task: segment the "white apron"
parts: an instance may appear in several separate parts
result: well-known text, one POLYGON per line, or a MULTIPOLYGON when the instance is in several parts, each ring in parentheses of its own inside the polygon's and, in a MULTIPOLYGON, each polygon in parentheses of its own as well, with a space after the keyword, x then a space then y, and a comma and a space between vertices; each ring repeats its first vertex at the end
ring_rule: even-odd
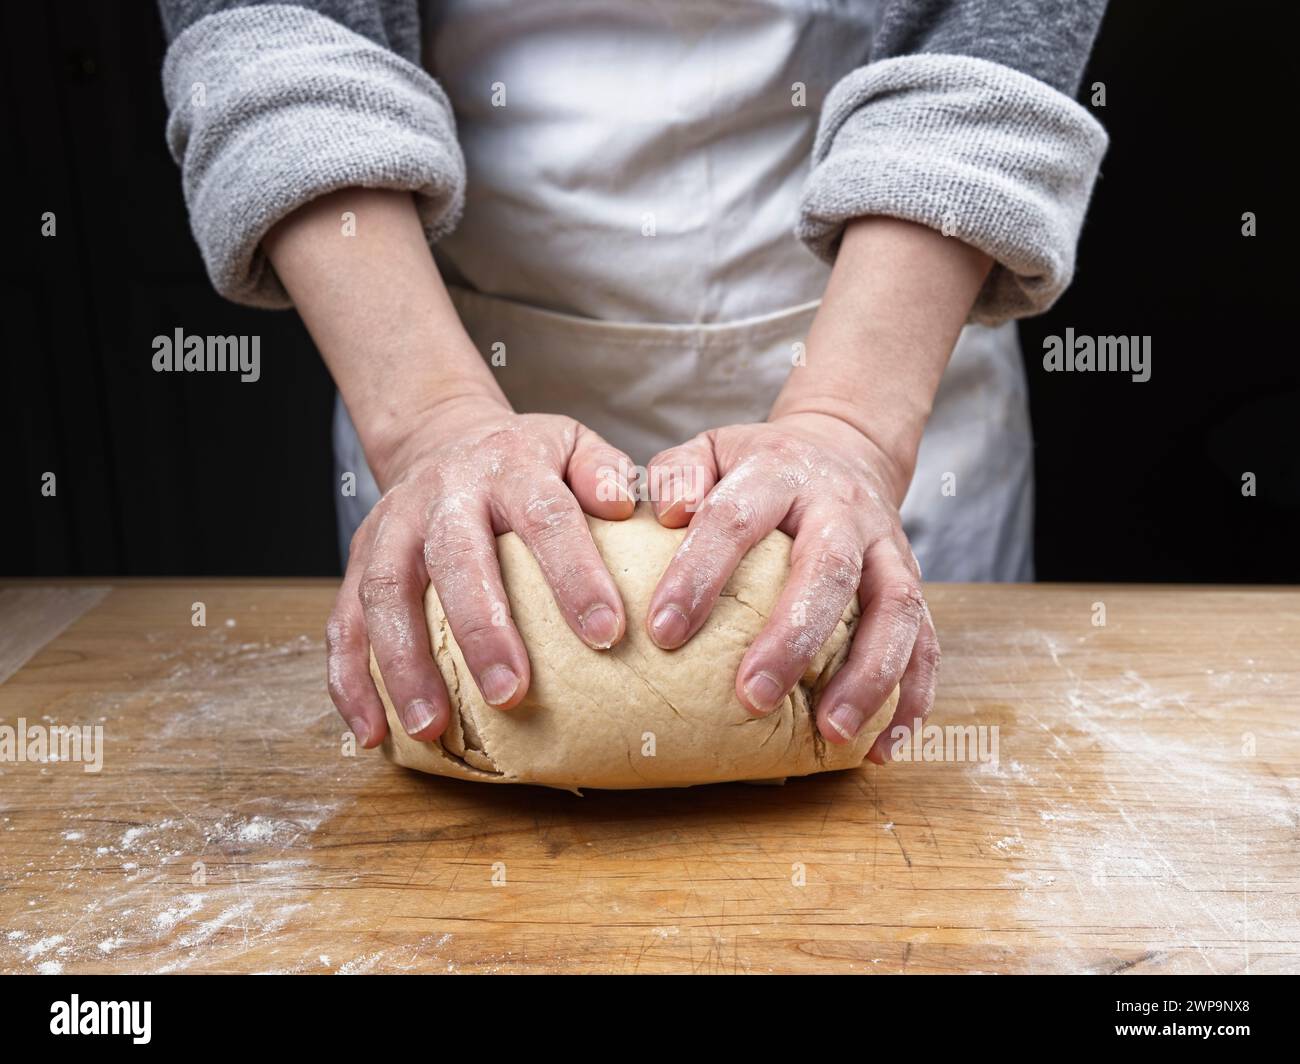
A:
MULTIPOLYGON (((876 2, 831 6, 811 0, 532 0, 444 0, 426 4, 427 63, 453 102, 468 175, 465 214, 457 230, 437 247, 436 257, 467 330, 485 357, 504 350, 505 364, 492 370, 516 410, 568 414, 592 428, 639 462, 710 427, 765 418, 790 369, 795 345, 804 340, 830 271, 792 235, 822 100, 838 79, 867 60, 876 2), (805 85, 803 107, 792 104, 795 82, 805 85)), ((1032 578, 1032 455, 1026 384, 1013 324, 997 328, 965 327, 939 389, 902 516, 927 580, 1027 580, 1032 578)), ((342 545, 379 496, 342 403, 336 409, 334 439, 338 470, 358 472, 358 495, 339 501, 342 545)))

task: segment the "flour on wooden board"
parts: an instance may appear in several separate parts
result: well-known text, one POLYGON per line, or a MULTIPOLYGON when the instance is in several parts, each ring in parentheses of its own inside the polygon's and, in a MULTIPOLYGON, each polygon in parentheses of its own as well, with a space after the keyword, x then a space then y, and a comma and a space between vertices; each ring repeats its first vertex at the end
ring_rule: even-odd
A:
MULTIPOLYGON (((240 780, 241 796, 232 808, 220 809, 182 793, 169 793, 162 782, 150 796, 172 807, 175 814, 157 822, 123 823, 131 804, 129 795, 111 815, 70 805, 56 855, 63 879, 32 899, 29 907, 0 938, 0 971, 59 972, 79 963, 92 970, 107 959, 128 959, 134 968, 163 972, 232 966, 236 957, 266 943, 311 901, 307 892, 319 876, 313 862, 304 857, 315 831, 351 801, 321 799, 316 774, 304 775, 301 795, 278 797, 258 794, 246 776, 240 780), (90 899, 65 927, 52 927, 48 913, 60 910, 61 895, 72 890, 90 899), (195 883, 196 862, 203 862, 208 872, 195 883)), ((220 758, 234 756, 218 742, 195 745, 194 739, 235 736, 331 742, 342 731, 326 698, 305 699, 303 693, 321 690, 322 642, 301 636, 281 643, 235 643, 228 624, 209 633, 212 645, 158 655, 171 666, 165 678, 136 695, 97 695, 94 708, 107 711, 110 724, 115 710, 147 713, 158 722, 157 749, 149 751, 161 770, 176 756, 220 758)), ((39 883, 44 872, 33 860, 20 870, 18 879, 39 883)), ((304 970, 320 970, 318 949, 304 970)), ((152 775, 144 773, 140 784, 149 791, 152 775)), ((295 957, 290 970, 306 961, 295 957)))
MULTIPOLYGON (((157 748, 139 781, 153 807, 168 806, 171 814, 153 823, 133 819, 129 793, 108 814, 68 804, 54 860, 59 880, 33 862, 18 868, 17 881, 40 884, 36 894, 0 930, 0 971, 59 972, 115 964, 148 971, 233 970, 252 952, 265 972, 458 970, 453 936, 439 929, 412 941, 387 942, 321 885, 346 888, 363 882, 366 871, 328 868, 312 850, 314 833, 349 810, 348 787, 321 787, 320 770, 246 762, 263 737, 284 743, 333 741, 342 729, 321 689, 322 642, 301 637, 278 643, 240 643, 222 626, 205 652, 167 652, 168 676, 140 695, 97 697, 94 711, 147 711, 159 723, 157 748), (241 771, 219 806, 169 788, 165 770, 179 755, 216 772, 224 755, 241 771), (309 945, 280 948, 280 932, 308 906, 320 936, 309 945), (287 798, 258 793, 259 772, 272 770, 298 777, 287 798), (210 865, 205 885, 191 883, 196 859, 210 865), (83 909, 66 916, 67 894, 87 899, 83 909), (241 678, 237 691, 226 690, 232 671, 241 678)), ((1251 943, 1300 939, 1300 919, 1287 895, 1257 890, 1251 879, 1252 849, 1263 838, 1294 837, 1300 790, 1292 779, 1265 777, 1235 750, 1240 730, 1232 714, 1277 691, 1274 678, 1245 658, 1195 677, 1126 673, 1096 681, 1082 677, 1078 642, 1025 629, 1010 648, 1027 661, 1051 661, 1059 676, 1026 696, 1012 656, 996 677, 978 655, 950 654, 944 669, 947 694, 960 705, 962 683, 975 679, 1014 706, 1000 762, 962 765, 960 778, 971 795, 994 802, 1001 820, 978 844, 1004 890, 1013 892, 1029 948, 1016 954, 1027 969, 1047 956, 1083 969, 1111 950, 1105 934, 1131 912, 1134 925, 1164 933, 1148 962, 1157 967, 1166 948, 1206 971, 1240 952, 1238 970, 1250 967, 1251 943), (1101 795, 1072 797, 1074 769, 1085 758, 1101 795), (1205 707, 1205 685, 1218 697, 1211 714, 1205 707), (1144 726, 1152 720, 1167 725, 1159 735, 1144 726)), ((516 959, 509 952, 475 958, 476 971, 511 966, 516 959)), ((676 926, 652 929, 657 942, 678 934, 676 926)), ((983 633, 963 633, 966 645, 979 645, 983 633)), ((888 836, 904 831, 891 821, 880 826, 888 836)))
MULTIPOLYGON (((1017 826, 1013 834, 990 835, 987 846, 1008 864, 1006 883, 1019 891, 1021 920, 1040 935, 1059 927, 1058 939, 1043 943, 1046 951, 1076 950, 1094 929, 1113 928, 1130 913, 1133 927, 1158 928, 1164 935, 1141 961, 1159 968, 1162 952, 1175 950, 1197 961, 1170 963, 1178 970, 1213 971, 1224 965, 1213 957, 1240 956, 1228 970, 1249 970, 1251 942, 1293 942, 1300 937, 1300 918, 1286 894, 1251 888, 1252 846, 1296 831, 1300 794, 1296 781, 1257 773, 1239 749, 1243 727, 1232 723, 1232 711, 1269 692, 1275 677, 1251 670, 1251 658, 1237 672, 1204 671, 1222 694, 1212 717, 1195 713, 1198 698, 1182 686, 1191 679, 1165 676, 1148 679, 1131 670, 1104 681, 1085 680, 1073 666, 1068 643, 1028 631, 1018 643, 1024 656, 1046 654, 1065 677, 1048 697, 1061 701, 1040 719, 1031 697, 1016 705, 1017 726, 1041 729, 1031 742, 1044 745, 1051 758, 1037 780, 1012 760, 1000 766, 975 765, 967 777, 985 794, 995 793, 1007 809, 1005 826, 1017 826), (1097 758, 1095 774, 1102 791, 1076 803, 1070 798, 1078 758, 1097 758), (1176 719, 1185 738, 1171 738, 1168 723, 1176 719), (1146 725, 1158 720, 1167 726, 1158 735, 1146 725)), ((1001 740, 1008 753, 1027 740, 1010 733, 1001 740)), ((1089 960, 1079 953, 1076 966, 1086 970, 1089 960)), ((1097 953, 1108 950, 1099 931, 1097 953)), ((957 657, 957 670, 973 662, 957 657)))

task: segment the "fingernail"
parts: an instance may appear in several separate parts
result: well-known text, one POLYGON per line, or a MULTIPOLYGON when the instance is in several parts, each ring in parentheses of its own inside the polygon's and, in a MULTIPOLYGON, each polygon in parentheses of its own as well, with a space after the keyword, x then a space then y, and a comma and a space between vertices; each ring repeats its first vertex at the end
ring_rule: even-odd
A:
POLYGON ((488 704, 498 706, 507 702, 512 698, 519 686, 520 679, 507 665, 495 664, 484 670, 478 681, 480 690, 488 704))
POLYGON ((688 496, 680 494, 674 494, 665 501, 661 501, 659 505, 658 514, 661 518, 665 517, 675 509, 680 509, 684 512, 691 512, 691 508, 693 501, 688 496))
POLYGON ((432 704, 426 700, 414 700, 404 708, 401 714, 403 725, 408 734, 415 734, 425 729, 436 720, 436 713, 432 704))
POLYGON ((612 646, 618 634, 618 620, 614 611, 604 604, 596 604, 581 619, 580 626, 584 637, 590 645, 597 649, 607 649, 612 646))
POLYGON ((829 715, 828 722, 833 729, 848 742, 856 738, 865 721, 859 709, 849 704, 840 704, 829 715))
POLYGON ((770 673, 759 672, 749 680, 745 687, 745 692, 752 706, 761 713, 766 714, 774 710, 785 697, 785 689, 770 673))
POLYGON ((660 609, 652 623, 652 636, 657 645, 664 649, 675 649, 685 641, 689 628, 689 619, 677 606, 669 605, 660 609))
POLYGON ((348 726, 361 745, 365 746, 369 739, 370 735, 370 729, 363 717, 356 717, 348 720, 348 726))

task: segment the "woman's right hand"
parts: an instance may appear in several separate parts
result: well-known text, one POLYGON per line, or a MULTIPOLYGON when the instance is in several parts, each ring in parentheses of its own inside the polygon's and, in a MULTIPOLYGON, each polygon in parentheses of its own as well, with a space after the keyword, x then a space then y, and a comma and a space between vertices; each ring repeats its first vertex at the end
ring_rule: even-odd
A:
POLYGON ((607 648, 621 639, 627 622, 620 596, 593 543, 583 512, 608 519, 626 519, 634 510, 628 457, 569 417, 513 413, 489 368, 463 327, 433 258, 410 192, 348 188, 315 198, 275 225, 262 246, 307 326, 346 403, 382 495, 351 542, 346 574, 327 628, 328 682, 332 699, 364 747, 376 746, 387 733, 386 717, 368 666, 372 646, 388 693, 408 735, 427 742, 439 738, 450 718, 447 692, 432 655, 422 602, 431 579, 468 667, 488 703, 507 710, 525 698, 530 678, 527 652, 510 616, 496 557, 495 536, 511 529, 530 547, 570 626, 590 647, 607 648))
POLYGON ((496 399, 463 399, 441 405, 384 454, 369 456, 384 494, 352 539, 344 580, 327 627, 329 693, 342 716, 365 748, 379 744, 387 732, 386 718, 368 667, 371 646, 389 695, 407 733, 420 741, 436 741, 450 720, 447 690, 432 657, 423 604, 426 587, 433 583, 454 636, 486 702, 505 711, 520 703, 530 683, 529 657, 511 617, 498 565, 495 537, 508 530, 516 532, 534 554, 564 616, 577 636, 594 649, 607 649, 622 639, 627 621, 619 593, 592 541, 583 513, 614 520, 630 517, 634 506, 628 457, 570 417, 515 413, 496 399))

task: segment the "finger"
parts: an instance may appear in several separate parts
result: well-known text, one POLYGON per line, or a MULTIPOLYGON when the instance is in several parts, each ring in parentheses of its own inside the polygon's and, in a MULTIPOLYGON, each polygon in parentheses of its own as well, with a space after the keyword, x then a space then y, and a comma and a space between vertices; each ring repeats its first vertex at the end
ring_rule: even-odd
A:
POLYGON ((659 581, 647 611, 647 629, 653 641, 663 649, 675 649, 689 640, 703 625, 727 581, 749 549, 778 525, 788 510, 793 493, 776 478, 764 476, 756 465, 742 464, 724 477, 704 500, 691 522, 691 528, 659 581))
POLYGON ((707 437, 702 434, 681 445, 661 452, 652 459, 647 469, 648 491, 658 519, 665 527, 675 528, 687 526, 704 499, 717 482, 718 473, 712 447, 707 437))
POLYGON ((384 709, 369 670, 369 647, 363 613, 356 593, 363 570, 362 562, 371 534, 371 527, 364 522, 352 540, 345 577, 326 626, 327 685, 332 701, 363 748, 372 748, 382 741, 388 730, 384 709))
POLYGON ((565 619, 576 634, 593 649, 606 650, 621 639, 625 629, 625 616, 621 598, 594 544, 584 514, 568 487, 555 474, 524 478, 510 487, 500 501, 511 527, 532 551, 565 619))
POLYGON ((389 512, 380 519, 358 591, 370 643, 385 687, 407 734, 422 741, 432 741, 441 735, 449 720, 448 698, 443 680, 433 661, 423 607, 427 578, 423 564, 423 533, 407 516, 389 512))
POLYGON ((768 621, 742 660, 736 679, 736 692, 742 703, 754 714, 762 717, 776 709, 805 674, 809 666, 836 627, 858 590, 862 573, 863 548, 854 529, 842 527, 842 518, 810 512, 803 517, 791 553, 791 566, 788 579, 768 621))
POLYGON ((919 581, 892 541, 882 540, 872 545, 866 553, 861 591, 863 614, 846 661, 823 691, 817 707, 818 730, 830 742, 837 744, 851 742, 884 702, 902 676, 912 654, 926 610, 919 581))
POLYGON ((454 497, 431 509, 429 527, 425 542, 425 565, 454 637, 486 703, 502 709, 512 708, 524 698, 530 681, 530 668, 525 646, 512 619, 503 584, 486 500, 454 497))
POLYGON ((608 443, 595 432, 580 426, 573 451, 566 470, 566 480, 579 504, 586 513, 609 520, 622 520, 631 516, 636 504, 635 483, 636 479, 635 466, 626 454, 608 443))
POLYGON ((899 701, 890 723, 877 738, 867 756, 876 764, 885 765, 891 758, 891 750, 895 742, 910 738, 913 730, 921 726, 933 707, 935 696, 940 655, 938 639, 927 608, 909 664, 901 680, 899 701))

